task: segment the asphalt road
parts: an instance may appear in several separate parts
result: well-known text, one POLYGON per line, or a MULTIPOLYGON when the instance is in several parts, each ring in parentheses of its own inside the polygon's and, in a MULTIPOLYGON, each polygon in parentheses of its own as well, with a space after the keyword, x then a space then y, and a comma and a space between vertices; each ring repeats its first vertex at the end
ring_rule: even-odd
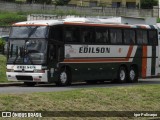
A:
POLYGON ((82 89, 93 88, 102 88, 115 87, 126 86, 126 87, 139 85, 152 84, 159 84, 160 86, 160 79, 148 79, 146 80, 139 80, 139 82, 137 83, 129 83, 119 84, 115 84, 108 82, 101 83, 97 84, 86 84, 85 82, 83 83, 77 83, 70 85, 72 86, 62 87, 57 87, 57 86, 53 84, 37 85, 34 87, 29 87, 22 85, 14 86, 0 87, 0 94, 11 93, 25 93, 42 92, 49 92, 64 91, 78 89, 84 88, 82 89))

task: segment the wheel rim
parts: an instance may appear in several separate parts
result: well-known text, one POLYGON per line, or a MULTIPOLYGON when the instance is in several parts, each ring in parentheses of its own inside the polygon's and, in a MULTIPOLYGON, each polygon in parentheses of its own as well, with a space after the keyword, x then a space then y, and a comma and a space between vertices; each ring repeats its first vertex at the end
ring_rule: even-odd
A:
POLYGON ((132 80, 132 82, 135 78, 135 72, 132 68, 132 70, 130 70, 130 80, 132 80))
POLYGON ((61 83, 65 83, 67 80, 67 76, 66 72, 62 72, 60 75, 60 77, 61 83))
POLYGON ((123 81, 125 80, 125 78, 126 74, 125 76, 125 72, 126 71, 122 70, 120 72, 120 80, 123 81))

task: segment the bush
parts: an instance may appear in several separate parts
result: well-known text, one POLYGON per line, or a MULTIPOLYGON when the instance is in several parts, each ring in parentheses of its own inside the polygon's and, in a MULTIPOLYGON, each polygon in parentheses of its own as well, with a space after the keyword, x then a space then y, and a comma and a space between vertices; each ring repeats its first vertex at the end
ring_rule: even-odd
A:
POLYGON ((15 0, 3 0, 1 1, 10 2, 15 2, 15 0))
POLYGON ((3 53, 4 52, 4 48, 5 42, 1 37, 0 40, 0 53, 3 53))
POLYGON ((70 0, 55 0, 55 5, 67 5, 68 4, 70 0))
POLYGON ((153 9, 153 5, 154 6, 158 5, 158 1, 156 0, 141 0, 141 8, 144 9, 153 9))
POLYGON ((16 22, 25 21, 27 20, 27 16, 19 15, 15 13, 7 13, 3 12, 5 13, 1 12, 0 15, 0 26, 9 26, 16 22))
POLYGON ((0 47, 4 46, 5 44, 5 39, 4 41, 1 37, 0 40, 0 47))

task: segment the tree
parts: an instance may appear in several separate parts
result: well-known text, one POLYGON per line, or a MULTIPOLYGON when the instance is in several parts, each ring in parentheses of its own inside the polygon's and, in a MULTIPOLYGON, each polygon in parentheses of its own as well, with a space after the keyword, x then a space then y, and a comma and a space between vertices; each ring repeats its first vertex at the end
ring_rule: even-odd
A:
POLYGON ((3 0, 1 1, 10 2, 15 2, 15 0, 3 0))
POLYGON ((0 40, 0 52, 3 53, 4 52, 4 48, 5 42, 1 37, 0 40))
POLYGON ((52 2, 52 0, 28 0, 25 2, 32 4, 30 3, 34 3, 47 4, 51 4, 52 2))
POLYGON ((158 0, 141 0, 141 8, 144 9, 153 9, 153 6, 157 6, 158 4, 158 0))
POLYGON ((55 0, 55 5, 67 5, 70 1, 71 0, 55 0))

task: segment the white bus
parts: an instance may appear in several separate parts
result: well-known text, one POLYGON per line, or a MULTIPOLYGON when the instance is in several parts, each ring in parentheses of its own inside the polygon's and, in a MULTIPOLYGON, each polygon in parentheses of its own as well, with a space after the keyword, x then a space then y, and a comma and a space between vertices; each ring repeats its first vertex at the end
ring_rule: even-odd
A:
POLYGON ((99 20, 83 18, 66 18, 68 19, 56 20, 43 20, 21 22, 13 24, 10 34, 9 39, 9 44, 7 64, 7 70, 6 74, 9 81, 23 81, 26 85, 31 86, 36 85, 34 84, 43 82, 50 83, 55 83, 60 86, 70 85, 73 81, 84 80, 89 83, 96 82, 100 80, 111 80, 116 81, 121 83, 130 82, 137 82, 139 78, 144 78, 157 77, 159 72, 158 55, 158 33, 156 27, 152 25, 132 25, 126 24, 106 23, 99 20))

